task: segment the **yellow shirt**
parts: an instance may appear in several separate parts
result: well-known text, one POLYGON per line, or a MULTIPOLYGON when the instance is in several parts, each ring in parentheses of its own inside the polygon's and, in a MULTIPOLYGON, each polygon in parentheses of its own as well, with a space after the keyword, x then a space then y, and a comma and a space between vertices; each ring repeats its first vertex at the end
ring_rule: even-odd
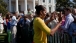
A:
POLYGON ((51 31, 50 28, 48 28, 44 21, 45 20, 40 19, 42 18, 36 17, 38 18, 35 18, 33 23, 34 33, 34 43, 47 43, 47 33, 49 36, 51 31))

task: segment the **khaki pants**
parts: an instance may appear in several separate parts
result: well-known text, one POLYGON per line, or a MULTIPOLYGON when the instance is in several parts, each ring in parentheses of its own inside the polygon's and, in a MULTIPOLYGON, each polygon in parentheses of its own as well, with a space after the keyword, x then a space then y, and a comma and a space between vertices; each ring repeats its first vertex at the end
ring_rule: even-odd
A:
POLYGON ((3 32, 3 29, 0 29, 0 34, 4 33, 3 32))
POLYGON ((16 26, 12 26, 11 29, 12 41, 12 43, 16 43, 16 39, 17 27, 16 26))

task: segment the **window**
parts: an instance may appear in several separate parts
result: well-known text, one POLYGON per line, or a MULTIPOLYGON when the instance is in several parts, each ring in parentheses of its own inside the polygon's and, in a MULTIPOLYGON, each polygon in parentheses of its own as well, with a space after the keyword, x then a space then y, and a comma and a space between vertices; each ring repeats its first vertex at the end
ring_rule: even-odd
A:
POLYGON ((42 1, 45 2, 45 0, 42 1))
POLYGON ((15 8, 13 4, 11 6, 11 12, 14 12, 15 10, 15 8))
POLYGON ((51 0, 49 0, 49 3, 51 3, 51 0))
POLYGON ((27 5, 27 9, 29 9, 29 5, 27 5))
POLYGON ((54 0, 54 3, 56 3, 56 0, 54 0))
POLYGON ((19 12, 21 12, 21 5, 19 5, 19 12))
POLYGON ((49 7, 49 11, 51 14, 51 7, 49 7))

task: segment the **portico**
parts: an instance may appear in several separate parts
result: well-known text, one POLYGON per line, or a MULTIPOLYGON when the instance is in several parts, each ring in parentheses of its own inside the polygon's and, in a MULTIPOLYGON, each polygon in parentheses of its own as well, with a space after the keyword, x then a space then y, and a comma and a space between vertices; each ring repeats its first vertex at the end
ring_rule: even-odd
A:
POLYGON ((10 12, 17 12, 18 13, 22 11, 25 13, 23 14, 27 14, 27 9, 30 8, 31 10, 31 11, 35 12, 35 5, 37 5, 37 4, 45 6, 47 10, 48 13, 50 9, 52 13, 54 10, 55 12, 55 4, 54 0, 51 0, 51 3, 49 3, 49 0, 45 0, 45 2, 42 1, 44 0, 9 0, 8 3, 9 1, 8 5, 9 7, 8 8, 10 12), (51 7, 51 9, 48 8, 51 7))

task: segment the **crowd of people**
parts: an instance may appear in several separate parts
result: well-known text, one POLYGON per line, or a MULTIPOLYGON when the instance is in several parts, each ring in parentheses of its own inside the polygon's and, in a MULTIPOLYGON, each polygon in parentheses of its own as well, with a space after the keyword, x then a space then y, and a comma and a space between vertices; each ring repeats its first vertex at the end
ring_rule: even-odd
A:
POLYGON ((16 13, 7 13, 6 16, 2 17, 1 15, 2 15, 0 12, 0 34, 4 33, 3 32, 3 31, 7 33, 8 39, 8 43, 22 43, 20 42, 25 43, 47 43, 47 35, 49 35, 49 37, 54 35, 54 34, 57 30, 59 34, 61 34, 68 33, 70 37, 75 36, 72 38, 76 38, 75 35, 76 37, 76 8, 69 8, 71 7, 64 8, 64 10, 59 12, 55 11, 51 13, 47 13, 46 8, 45 7, 41 5, 38 5, 35 7, 36 11, 34 15, 34 13, 30 13, 30 11, 27 15, 23 14, 19 15, 16 11, 16 13))

